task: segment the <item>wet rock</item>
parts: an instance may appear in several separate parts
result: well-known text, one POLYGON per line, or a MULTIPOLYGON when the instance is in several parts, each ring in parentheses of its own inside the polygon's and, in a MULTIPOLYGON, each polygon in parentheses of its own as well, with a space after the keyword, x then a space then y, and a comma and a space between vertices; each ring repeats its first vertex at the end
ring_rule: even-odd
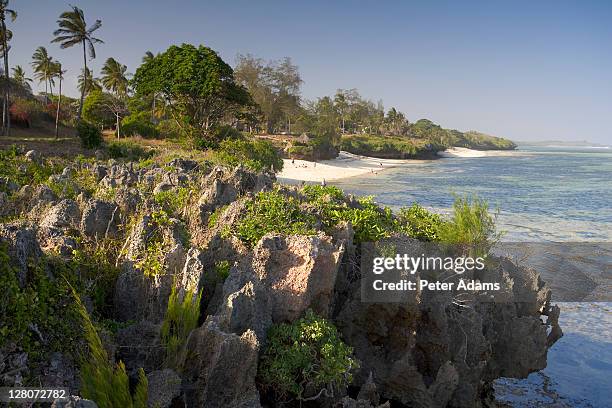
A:
POLYGON ((96 199, 92 199, 87 202, 83 211, 80 226, 81 231, 85 236, 96 239, 102 239, 106 237, 114 237, 118 232, 118 225, 120 217, 117 205, 96 199))
POLYGON ((204 406, 208 408, 237 407, 261 407, 259 400, 259 394, 255 385, 259 345, 256 335, 250 330, 240 336, 221 331, 214 320, 210 319, 192 333, 188 341, 189 359, 183 362, 184 378, 187 383, 185 387, 185 397, 187 406, 204 406))
POLYGON ((176 372, 170 369, 164 369, 147 374, 148 384, 148 408, 170 408, 174 399, 180 395, 181 387, 181 378, 176 372))

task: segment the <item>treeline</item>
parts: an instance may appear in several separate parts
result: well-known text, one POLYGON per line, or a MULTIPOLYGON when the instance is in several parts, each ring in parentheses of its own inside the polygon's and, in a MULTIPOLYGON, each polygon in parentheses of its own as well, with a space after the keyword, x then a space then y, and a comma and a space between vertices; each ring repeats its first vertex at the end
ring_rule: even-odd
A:
POLYGON ((44 85, 46 91, 37 97, 31 94, 31 79, 19 64, 12 69, 12 78, 8 78, 8 52, 13 34, 6 28, 5 16, 17 17, 16 13, 8 8, 8 0, 0 3, 0 17, 4 62, 4 132, 9 133, 11 117, 21 126, 28 126, 35 120, 55 120, 56 136, 60 124, 74 127, 87 136, 86 145, 94 145, 102 139, 95 135, 96 129, 114 129, 117 137, 137 135, 150 138, 177 138, 190 141, 194 146, 202 148, 216 147, 222 140, 240 138, 241 133, 303 135, 301 139, 292 141, 286 152, 325 150, 334 153, 341 147, 363 153, 384 151, 392 155, 398 150, 404 157, 420 152, 434 152, 450 146, 461 146, 479 148, 514 148, 511 141, 474 132, 464 133, 443 128, 425 119, 411 123, 403 113, 394 108, 386 110, 381 102, 376 103, 362 97, 356 89, 340 89, 332 96, 325 96, 309 101, 301 97, 302 80, 298 67, 288 58, 277 61, 265 61, 250 55, 239 55, 234 69, 211 48, 187 44, 175 45, 156 55, 149 51, 144 54, 141 65, 130 75, 127 67, 114 58, 107 58, 98 77, 88 65, 88 61, 96 57, 96 46, 104 42, 94 34, 103 25, 100 19, 88 25, 84 11, 75 6, 59 15, 58 26, 49 40, 64 49, 76 46, 83 49, 83 64, 78 79, 79 99, 62 96, 62 82, 66 71, 59 60, 52 57, 43 45, 33 52, 31 64, 35 80, 44 85))

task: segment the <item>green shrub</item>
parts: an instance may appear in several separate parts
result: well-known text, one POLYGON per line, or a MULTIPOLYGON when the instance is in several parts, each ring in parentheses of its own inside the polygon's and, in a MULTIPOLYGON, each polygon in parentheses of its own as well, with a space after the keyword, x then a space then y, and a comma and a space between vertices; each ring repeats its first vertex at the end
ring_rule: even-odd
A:
POLYGON ((359 366, 357 361, 352 355, 353 350, 341 340, 336 328, 328 321, 315 315, 309 310, 305 317, 290 324, 283 324, 272 326, 268 333, 268 345, 260 361, 258 372, 258 377, 263 386, 273 390, 279 398, 293 397, 300 401, 314 396, 304 394, 308 391, 317 394, 323 390, 329 395, 334 395, 335 391, 343 389, 352 382, 352 371, 359 366))
POLYGON ((59 275, 66 272, 64 265, 60 262, 55 262, 45 259, 30 263, 28 267, 26 285, 22 287, 17 277, 18 273, 11 265, 6 245, 0 242, 0 285, 2 292, 0 299, 0 349, 8 343, 14 343, 27 352, 30 360, 37 361, 43 359, 47 353, 54 351, 62 351, 73 352, 78 345, 80 322, 69 287, 64 280, 51 278, 48 274, 59 275), (44 339, 36 333, 44 333, 44 339))
POLYGON ((102 134, 100 128, 88 122, 81 120, 77 125, 77 132, 82 144, 86 148, 94 148, 98 147, 103 143, 102 134))
POLYGON ((215 263, 215 271, 217 275, 221 280, 221 281, 225 281, 225 280, 229 275, 231 267, 230 262, 227 260, 222 260, 224 261, 219 261, 215 263))
POLYGON ((233 232, 242 240, 253 246, 267 233, 272 232, 287 234, 291 234, 310 235, 315 233, 316 217, 301 210, 299 200, 282 194, 274 189, 273 191, 261 192, 256 195, 253 200, 246 202, 246 213, 244 217, 240 219, 234 227, 233 232))
POLYGON ((122 119, 121 126, 121 132, 122 136, 140 136, 146 138, 157 138, 159 135, 159 131, 151 121, 149 112, 139 112, 125 117, 122 119))
POLYGON ((177 215, 185 206, 190 195, 190 188, 186 187, 179 187, 176 189, 170 190, 157 193, 153 196, 155 202, 160 205, 165 212, 172 215, 177 215))
POLYGON ((12 145, 4 150, 0 150, 0 177, 6 178, 6 182, 0 182, 0 191, 11 195, 15 193, 8 188, 8 184, 14 183, 19 187, 26 185, 38 185, 46 182, 51 175, 61 172, 66 163, 61 160, 45 160, 41 162, 34 162, 26 160, 22 152, 16 146, 12 145))
POLYGON ((490 250, 499 240, 503 234, 496 231, 495 221, 496 216, 489 213, 487 202, 475 196, 469 197, 461 197, 457 196, 453 205, 453 214, 449 222, 444 225, 440 232, 440 240, 444 243, 460 247, 474 256, 486 256, 490 250))
POLYGON ((176 368, 180 359, 180 354, 191 331, 197 327, 200 311, 200 303, 202 295, 201 290, 196 296, 192 291, 187 291, 181 299, 173 286, 168 302, 167 310, 165 318, 162 324, 161 333, 162 344, 166 347, 166 366, 176 368))
POLYGON ((183 130, 177 125, 176 120, 170 119, 160 121, 156 128, 158 133, 161 137, 166 138, 177 139, 185 136, 183 130))
POLYGON ((108 144, 108 152, 110 157, 114 159, 124 159, 128 161, 137 161, 147 159, 154 155, 153 151, 144 149, 141 145, 131 141, 114 141, 108 144))
POLYGON ((81 392, 83 397, 93 401, 101 408, 146 408, 148 396, 148 381, 142 368, 139 369, 139 381, 132 396, 130 392, 129 379, 124 364, 120 361, 115 367, 111 362, 86 309, 82 303, 77 293, 73 290, 74 295, 83 324, 84 334, 89 347, 89 354, 83 357, 81 365, 81 392))
POLYGON ((214 159, 221 163, 232 167, 241 164, 255 171, 262 171, 270 169, 277 171, 282 170, 283 164, 282 158, 276 149, 270 142, 262 140, 230 139, 226 139, 221 142, 217 151, 215 151, 214 159))
POLYGON ((440 232, 442 228, 444 228, 445 223, 439 215, 428 211, 416 203, 415 203, 410 207, 401 209, 397 217, 400 230, 410 236, 419 240, 426 241, 438 241, 440 237, 440 232))

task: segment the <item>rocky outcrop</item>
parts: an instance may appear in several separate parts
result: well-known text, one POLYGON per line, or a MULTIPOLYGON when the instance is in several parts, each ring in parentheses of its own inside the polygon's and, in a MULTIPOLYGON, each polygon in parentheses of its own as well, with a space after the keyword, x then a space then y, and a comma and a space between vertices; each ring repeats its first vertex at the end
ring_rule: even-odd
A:
POLYGON ((82 216, 80 227, 83 234, 88 237, 95 239, 102 239, 106 237, 112 237, 117 235, 120 215, 116 204, 94 199, 86 203, 82 216))
POLYGON ((147 375, 148 385, 148 400, 147 404, 149 408, 170 408, 174 400, 180 396, 181 390, 181 377, 174 371, 170 369, 166 369, 162 370, 154 371, 147 375))
POLYGON ((27 282, 28 262, 33 259, 39 259, 43 254, 37 239, 35 230, 30 227, 19 224, 0 224, 0 244, 6 245, 10 263, 16 268, 17 276, 20 286, 24 287, 27 282))

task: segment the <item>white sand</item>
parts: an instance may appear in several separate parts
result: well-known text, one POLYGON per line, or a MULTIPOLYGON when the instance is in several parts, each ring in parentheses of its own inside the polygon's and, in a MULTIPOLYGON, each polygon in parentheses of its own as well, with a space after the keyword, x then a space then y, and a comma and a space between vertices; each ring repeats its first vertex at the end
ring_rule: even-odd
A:
POLYGON ((356 155, 347 152, 341 151, 338 157, 334 159, 320 161, 316 163, 302 160, 295 160, 293 164, 291 159, 284 159, 284 163, 283 170, 277 174, 278 181, 293 183, 302 181, 311 182, 322 182, 323 180, 330 181, 339 179, 367 174, 377 174, 384 170, 400 166, 428 162, 425 160, 404 160, 382 159, 356 155))
POLYGON ((525 154, 520 152, 509 150, 493 150, 483 151, 475 150, 467 148, 459 147, 453 147, 441 152, 437 152, 439 156, 447 158, 473 158, 480 157, 503 156, 512 156, 525 154))

